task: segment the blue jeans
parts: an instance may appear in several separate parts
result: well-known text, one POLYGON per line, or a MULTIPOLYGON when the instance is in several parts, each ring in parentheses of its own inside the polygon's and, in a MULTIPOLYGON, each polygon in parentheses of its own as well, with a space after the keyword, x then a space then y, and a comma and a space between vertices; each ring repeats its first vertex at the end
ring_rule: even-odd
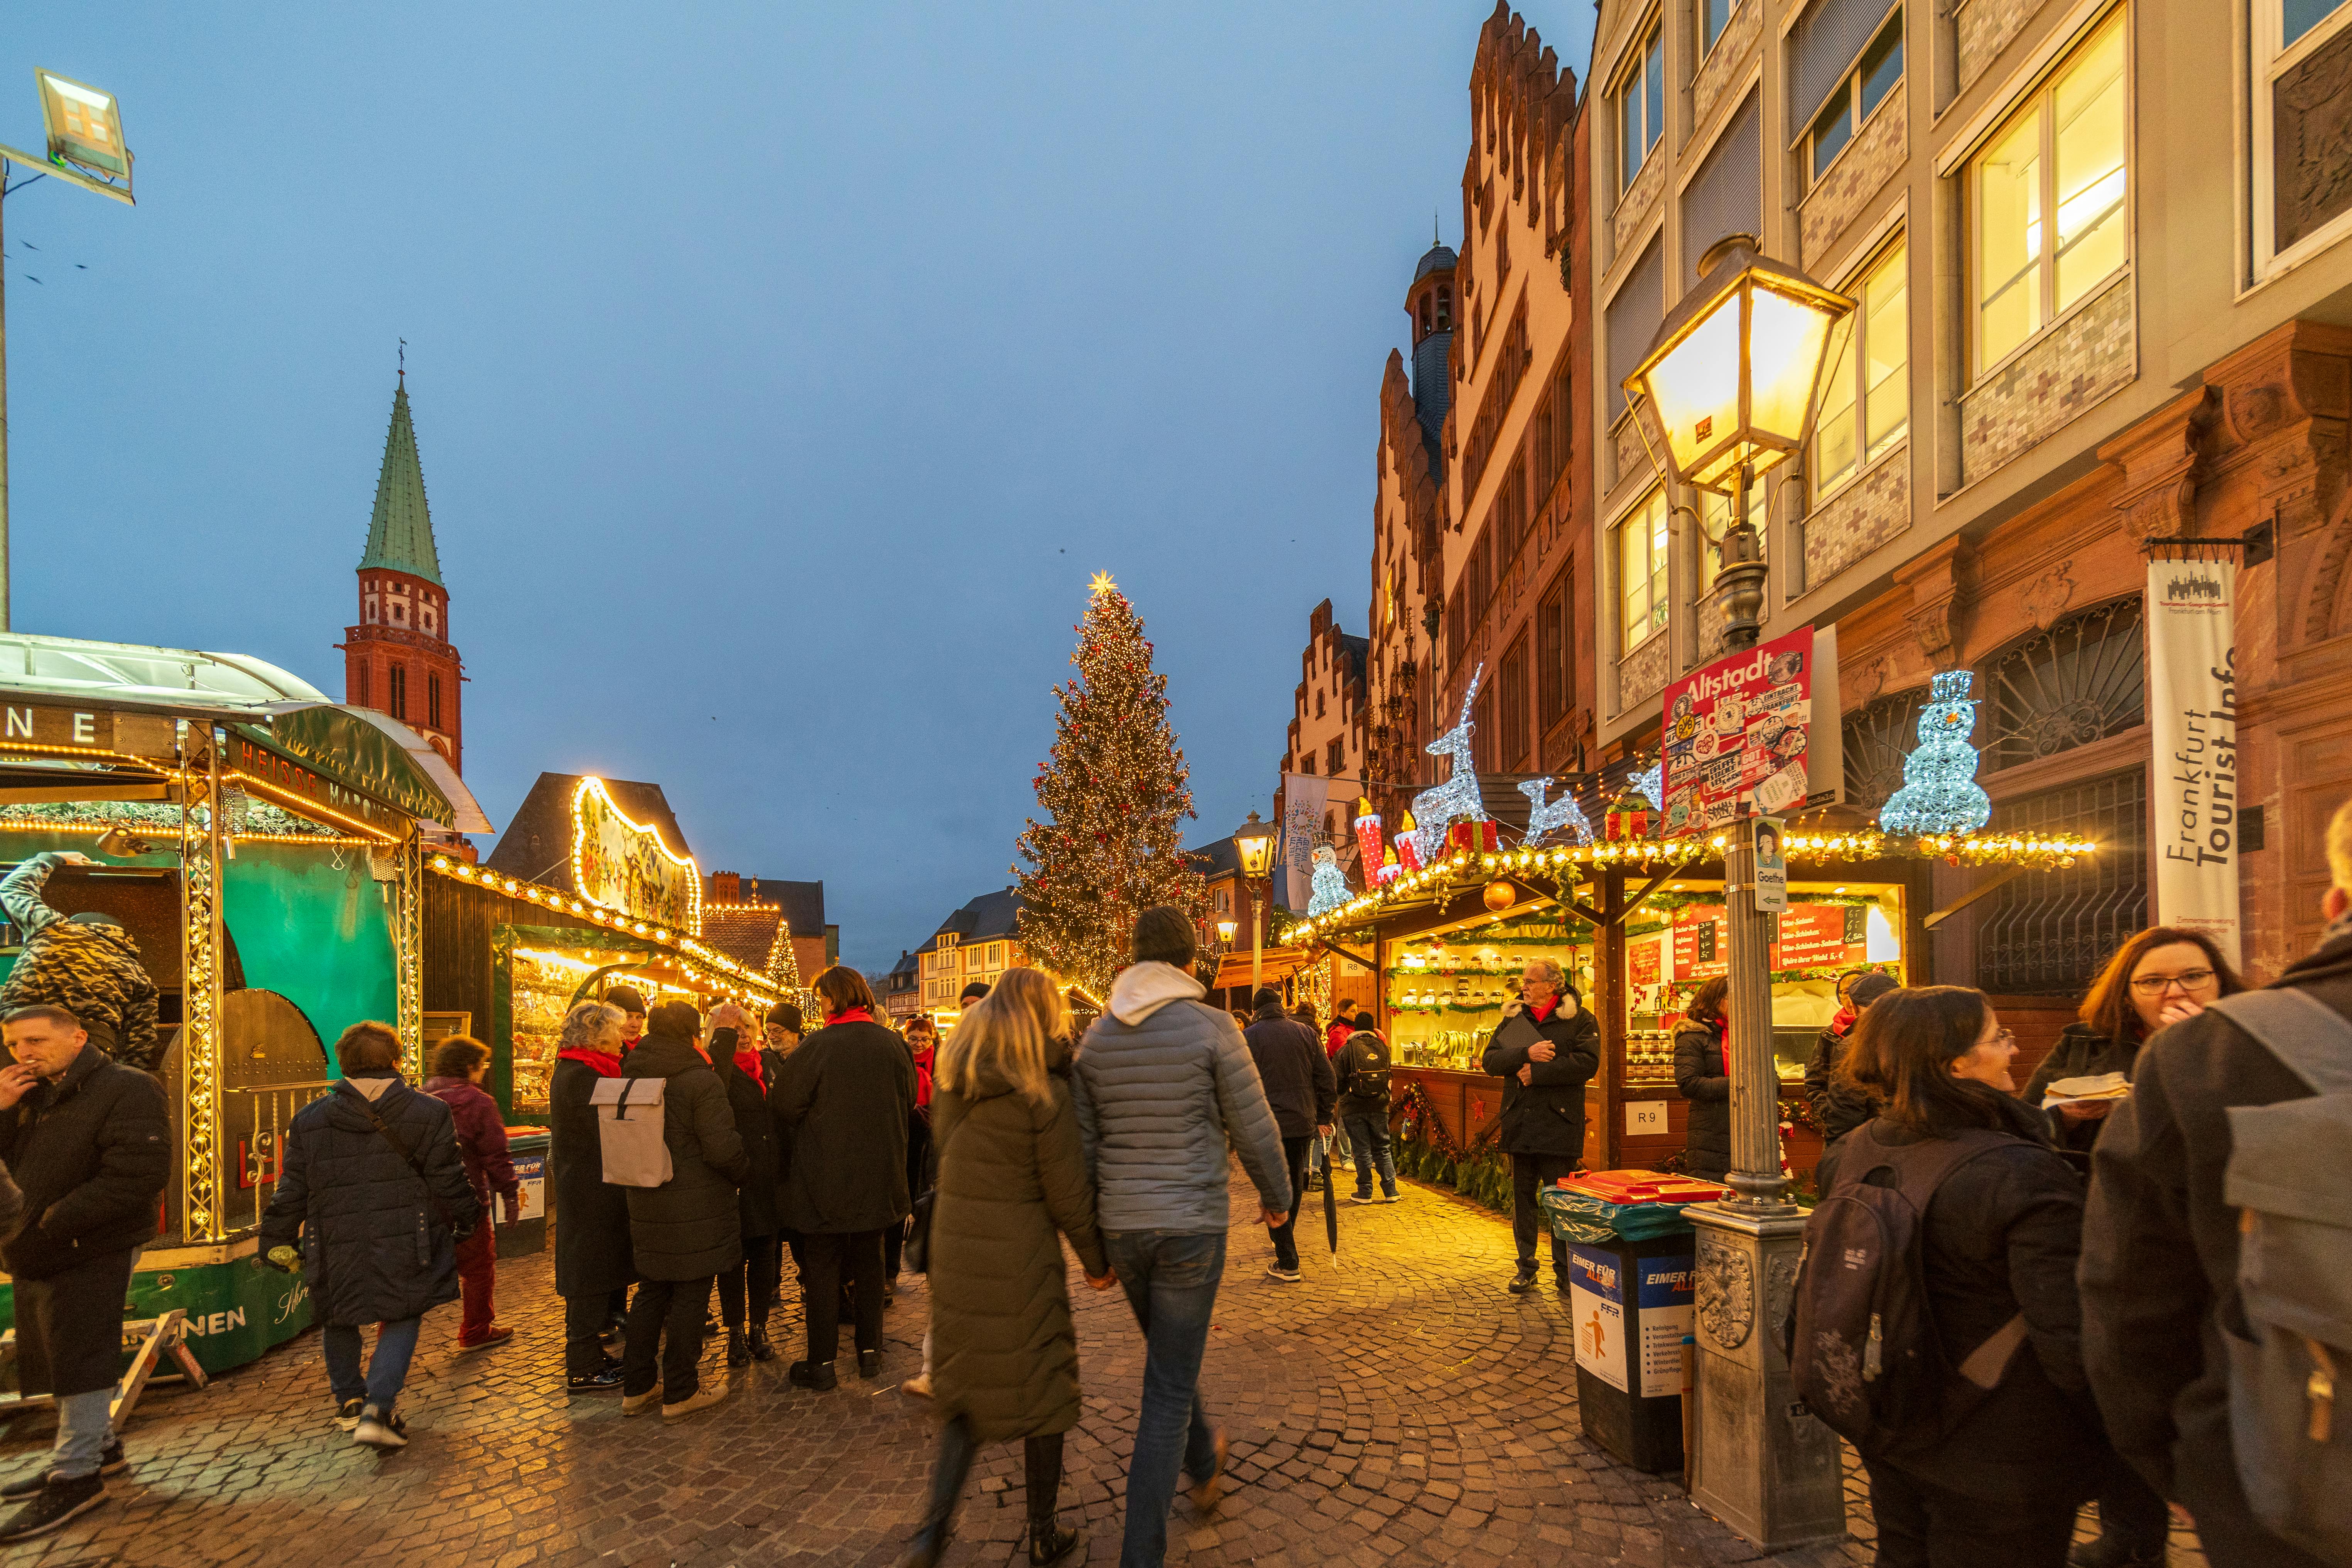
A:
POLYGON ((1121 1568, 1159 1568, 1164 1560, 1169 1516, 1181 1470, 1199 1482, 1216 1473, 1215 1439, 1198 1391, 1199 1375, 1226 1252, 1226 1234, 1143 1231, 1103 1235, 1109 1259, 1145 1338, 1147 1350, 1141 1402, 1128 1483, 1121 1568))
POLYGON ((1369 1195, 1372 1189, 1372 1176, 1376 1166, 1383 1194, 1391 1197, 1397 1194, 1397 1181, 1386 1111, 1365 1113, 1350 1112, 1344 1117, 1349 1136, 1356 1152, 1356 1189, 1359 1195, 1369 1195))
POLYGON ((102 1451, 110 1435, 110 1404, 114 1389, 110 1387, 57 1398, 58 1429, 50 1468, 60 1479, 80 1479, 97 1474, 100 1467, 102 1451))
POLYGON ((355 1397, 389 1414, 403 1388, 418 1337, 421 1322, 420 1317, 379 1324, 373 1354, 369 1358, 363 1379, 361 1367, 361 1330, 356 1326, 328 1324, 321 1335, 331 1394, 339 1406, 355 1397))

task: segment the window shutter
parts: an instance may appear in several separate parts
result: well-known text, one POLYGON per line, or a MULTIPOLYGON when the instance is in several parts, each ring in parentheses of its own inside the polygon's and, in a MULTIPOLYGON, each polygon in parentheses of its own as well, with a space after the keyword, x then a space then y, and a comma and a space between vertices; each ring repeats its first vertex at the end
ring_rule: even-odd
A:
POLYGON ((1627 406, 1622 381, 1640 364, 1661 324, 1664 310, 1662 237, 1654 237, 1608 307, 1606 322, 1609 381, 1607 407, 1612 424, 1627 406))
POLYGON ((1886 16, 1895 9, 1895 0, 1817 0, 1794 28, 1792 39, 1790 129, 1796 135, 1802 136, 1835 88, 1850 71, 1886 16))
POLYGON ((1709 247, 1728 234, 1761 235, 1761 161, 1759 98, 1753 92, 1728 122, 1683 198, 1683 253, 1694 266, 1709 247))

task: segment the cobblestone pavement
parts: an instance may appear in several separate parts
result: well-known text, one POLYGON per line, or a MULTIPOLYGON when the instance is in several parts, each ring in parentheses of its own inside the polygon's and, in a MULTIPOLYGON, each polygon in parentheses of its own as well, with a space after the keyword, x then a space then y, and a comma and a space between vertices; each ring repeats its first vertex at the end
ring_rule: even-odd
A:
MULTIPOLYGON (((518 1335, 499 1350, 458 1357, 454 1306, 428 1319, 403 1405, 413 1442, 390 1457, 354 1445, 332 1426, 317 1334, 307 1334, 203 1390, 151 1390, 127 1435, 132 1469, 109 1484, 112 1501, 57 1537, 19 1548, 13 1563, 190 1568, 198 1564, 665 1565, 891 1563, 919 1510, 934 1436, 927 1405, 895 1391, 919 1365, 926 1294, 912 1276, 887 1317, 883 1379, 863 1384, 845 1368, 841 1388, 821 1395, 787 1387, 783 1359, 735 1375, 728 1403, 678 1424, 621 1416, 616 1396, 568 1401, 560 1378, 560 1311, 545 1256, 500 1265, 501 1318, 518 1335)), ((1229 1428, 1236 1488, 1206 1517, 1178 1499, 1169 1561, 1196 1568, 1230 1564, 1707 1564, 1754 1560, 1756 1550, 1685 1501, 1677 1483, 1619 1467, 1580 1436, 1565 1302, 1549 1291, 1510 1298, 1508 1226, 1452 1194, 1409 1185, 1403 1204, 1343 1210, 1339 1264, 1325 1259, 1318 1215, 1301 1285, 1275 1282, 1246 1186, 1237 1184, 1232 1247, 1203 1376, 1213 1415, 1229 1428)), ((1142 1363, 1123 1298, 1076 1288, 1086 1413, 1067 1448, 1063 1517, 1084 1523, 1087 1563, 1114 1563, 1142 1363)), ((966 1493, 952 1564, 1025 1562, 1018 1444, 985 1449, 966 1493)), ((1869 1523, 1857 1474, 1849 1479, 1853 1539, 1774 1558, 1797 1568, 1866 1563, 1869 1523)), ((51 1422, 30 1412, 0 1438, 0 1469, 17 1474, 39 1463, 51 1422)), ((798 1342, 797 1306, 777 1314, 779 1344, 798 1342)), ((729 1375, 715 1351, 703 1375, 729 1375)))

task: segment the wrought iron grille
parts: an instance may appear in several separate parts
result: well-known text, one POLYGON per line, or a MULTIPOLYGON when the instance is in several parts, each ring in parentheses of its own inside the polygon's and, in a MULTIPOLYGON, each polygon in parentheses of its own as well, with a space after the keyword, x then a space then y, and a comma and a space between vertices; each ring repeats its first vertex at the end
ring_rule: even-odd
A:
POLYGON ((1986 774, 2078 747, 2134 728, 2145 721, 2145 702, 2142 598, 2135 595, 2081 611, 2010 645, 1985 662, 1982 684, 1988 722, 1980 729, 1981 772, 1986 774))
POLYGON ((2128 937, 2147 924, 2148 916, 2146 847, 2147 783, 2145 770, 2135 769, 2000 804, 1996 808, 1990 825, 1995 832, 2032 830, 2080 833, 2098 841, 2101 851, 2064 870, 2027 872, 1989 895, 1977 938, 1978 984, 1990 994, 2082 995, 2105 963, 2128 937))
POLYGON ((1924 689, 1880 697, 1845 719, 1843 732, 1844 789, 1848 804, 1874 814, 1902 784, 1905 760, 1918 743, 1917 721, 1927 693, 1924 689))

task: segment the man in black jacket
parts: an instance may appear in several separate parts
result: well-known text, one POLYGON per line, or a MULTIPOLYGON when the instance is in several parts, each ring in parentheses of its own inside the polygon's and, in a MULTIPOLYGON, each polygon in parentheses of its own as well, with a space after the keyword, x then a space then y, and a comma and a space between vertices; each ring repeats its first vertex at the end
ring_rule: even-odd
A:
MULTIPOLYGON (((2164 1496, 2190 1511, 2209 1562, 2220 1568, 2320 1568, 2322 1560, 2281 1539, 2254 1519, 2242 1485, 2231 1425, 2230 1336, 2250 1336, 2239 1292, 2240 1215, 2225 1198, 2224 1177, 2233 1149, 2231 1110, 2305 1099, 2313 1092, 2295 1071, 2220 1013, 2210 1009, 2155 1032, 2139 1052, 2131 1099, 2116 1105, 2094 1149, 2080 1278, 2088 1376, 2115 1446, 2164 1496)), ((2321 904, 2329 923, 2315 952, 2286 968, 2273 987, 2297 989, 2352 1018, 2352 801, 2334 814, 2325 838, 2333 881, 2321 904)))
POLYGON ((160 1082, 146 1073, 110 1060, 68 1010, 39 1005, 16 1009, 0 1027, 13 1061, 0 1070, 0 1157, 23 1189, 25 1219, 0 1244, 0 1256, 15 1283, 20 1387, 25 1394, 53 1393, 59 1418, 51 1463, 45 1472, 0 1489, 0 1496, 26 1500, 0 1529, 0 1543, 26 1540, 54 1530, 104 1500, 101 1470, 122 1467, 121 1447, 110 1433, 110 1404, 118 1369, 123 1307, 137 1249, 155 1236, 158 1206, 170 1170, 169 1106, 160 1082))
POLYGON ((1293 1284, 1301 1279, 1295 1228, 1305 1190, 1307 1153, 1318 1136, 1328 1136, 1332 1129, 1337 1093, 1335 1075, 1318 1030, 1283 1014, 1280 991, 1269 985, 1254 994, 1255 1021, 1243 1032, 1283 1142, 1292 1196, 1286 1222, 1269 1231, 1277 1255, 1267 1269, 1268 1277, 1293 1284))
MULTIPOLYGON (((1517 1267, 1507 1289, 1517 1295, 1531 1289, 1538 1278, 1535 1248, 1541 1220, 1536 1196, 1543 1186, 1580 1168, 1584 1137, 1584 1091, 1599 1063, 1598 1027, 1556 963, 1539 958, 1528 961, 1522 976, 1521 1000, 1508 1005, 1483 1055, 1483 1070, 1506 1079, 1498 1128, 1499 1147, 1511 1159, 1517 1267)), ((1555 1236, 1551 1243, 1556 1288, 1564 1296, 1570 1289, 1567 1246, 1555 1236)))

